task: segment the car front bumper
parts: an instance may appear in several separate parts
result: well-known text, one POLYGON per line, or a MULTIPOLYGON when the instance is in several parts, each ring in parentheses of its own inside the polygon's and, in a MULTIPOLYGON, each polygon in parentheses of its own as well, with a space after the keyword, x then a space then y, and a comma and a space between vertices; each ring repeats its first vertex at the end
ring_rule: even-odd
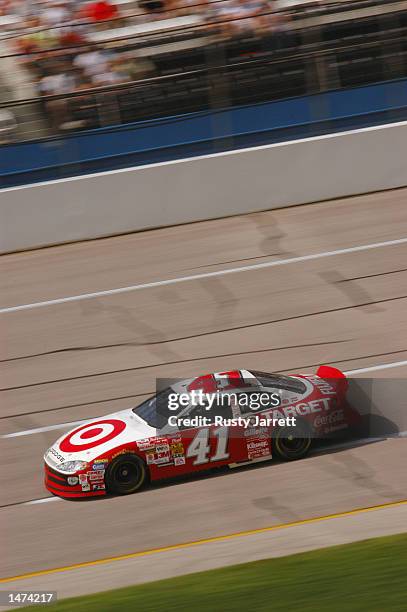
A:
POLYGON ((44 483, 47 490, 57 496, 64 498, 82 498, 100 496, 106 495, 106 490, 96 490, 92 487, 96 485, 88 482, 89 490, 83 490, 83 486, 79 481, 79 474, 63 474, 52 468, 48 464, 44 462, 44 483), (77 484, 69 484, 68 478, 77 478, 77 484))

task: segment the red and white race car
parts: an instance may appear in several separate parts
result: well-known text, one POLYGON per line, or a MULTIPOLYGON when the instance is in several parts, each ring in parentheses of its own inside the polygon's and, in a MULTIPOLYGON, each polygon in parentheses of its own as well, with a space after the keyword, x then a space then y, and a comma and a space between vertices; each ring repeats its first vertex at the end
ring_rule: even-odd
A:
POLYGON ((209 374, 173 384, 137 407, 112 414, 85 423, 59 438, 45 453, 45 486, 52 494, 70 498, 133 493, 148 482, 227 465, 233 466, 271 459, 275 456, 284 460, 300 459, 308 454, 314 438, 324 437, 358 424, 361 418, 346 400, 347 380, 339 370, 328 366, 321 366, 315 375, 283 375, 244 370, 209 374), (216 393, 218 401, 212 404, 210 414, 207 406, 195 401, 185 401, 175 409, 169 410, 169 399, 182 394, 191 397, 200 390, 209 396, 216 393), (261 394, 278 400, 259 405, 245 401, 261 394), (296 425, 287 425, 290 416, 296 425), (225 396, 233 401, 223 403, 225 396))

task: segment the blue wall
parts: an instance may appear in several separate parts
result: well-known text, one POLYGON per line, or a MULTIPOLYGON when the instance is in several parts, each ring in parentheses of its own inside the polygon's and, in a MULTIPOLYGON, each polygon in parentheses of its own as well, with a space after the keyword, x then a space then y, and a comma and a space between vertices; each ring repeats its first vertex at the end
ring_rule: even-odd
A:
POLYGON ((203 112, 88 131, 41 141, 0 146, 0 186, 5 187, 117 168, 132 166, 286 140, 398 120, 407 118, 407 79, 364 87, 337 91, 213 112, 203 112))

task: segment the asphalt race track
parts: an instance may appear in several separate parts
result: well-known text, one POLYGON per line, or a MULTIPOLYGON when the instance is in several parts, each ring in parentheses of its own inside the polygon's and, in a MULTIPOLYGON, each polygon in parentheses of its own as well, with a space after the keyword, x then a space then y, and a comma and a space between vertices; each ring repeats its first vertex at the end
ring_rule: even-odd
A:
MULTIPOLYGON (((329 363, 361 377, 407 378, 407 188, 364 196, 8 255, 0 257, 1 294, 0 315, 3 340, 0 353, 1 517, 1 540, 7 544, 1 559, 0 577, 8 577, 251 530, 395 502, 407 498, 407 438, 358 442, 323 451, 295 464, 268 463, 155 486, 129 497, 74 502, 50 498, 42 483, 42 455, 56 438, 75 421, 104 415, 134 405, 154 391, 156 377, 186 377, 211 371, 242 368, 287 372, 315 371, 319 364, 329 363), (115 288, 128 288, 120 293, 110 293, 115 288)), ((191 549, 184 548, 184 571, 194 571, 191 549)), ((246 561, 244 546, 232 562, 246 561)), ((79 574, 71 592, 81 592, 79 574)), ((298 541, 313 527, 304 525, 298 541)), ((372 521, 371 535, 375 535, 378 526, 372 521)))

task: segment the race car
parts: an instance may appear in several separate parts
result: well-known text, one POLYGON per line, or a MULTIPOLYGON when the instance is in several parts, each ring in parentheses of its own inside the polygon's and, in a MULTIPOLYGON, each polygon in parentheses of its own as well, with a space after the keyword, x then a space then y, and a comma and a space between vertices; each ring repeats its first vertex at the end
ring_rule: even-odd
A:
POLYGON ((346 400, 348 382, 344 374, 333 367, 321 366, 315 374, 284 375, 245 370, 214 373, 173 383, 138 406, 86 422, 58 439, 45 453, 45 486, 52 494, 66 498, 101 496, 108 494, 124 495, 138 491, 149 482, 224 466, 234 467, 276 457, 286 461, 301 459, 309 453, 314 440, 346 430, 359 422, 362 417, 346 400))

